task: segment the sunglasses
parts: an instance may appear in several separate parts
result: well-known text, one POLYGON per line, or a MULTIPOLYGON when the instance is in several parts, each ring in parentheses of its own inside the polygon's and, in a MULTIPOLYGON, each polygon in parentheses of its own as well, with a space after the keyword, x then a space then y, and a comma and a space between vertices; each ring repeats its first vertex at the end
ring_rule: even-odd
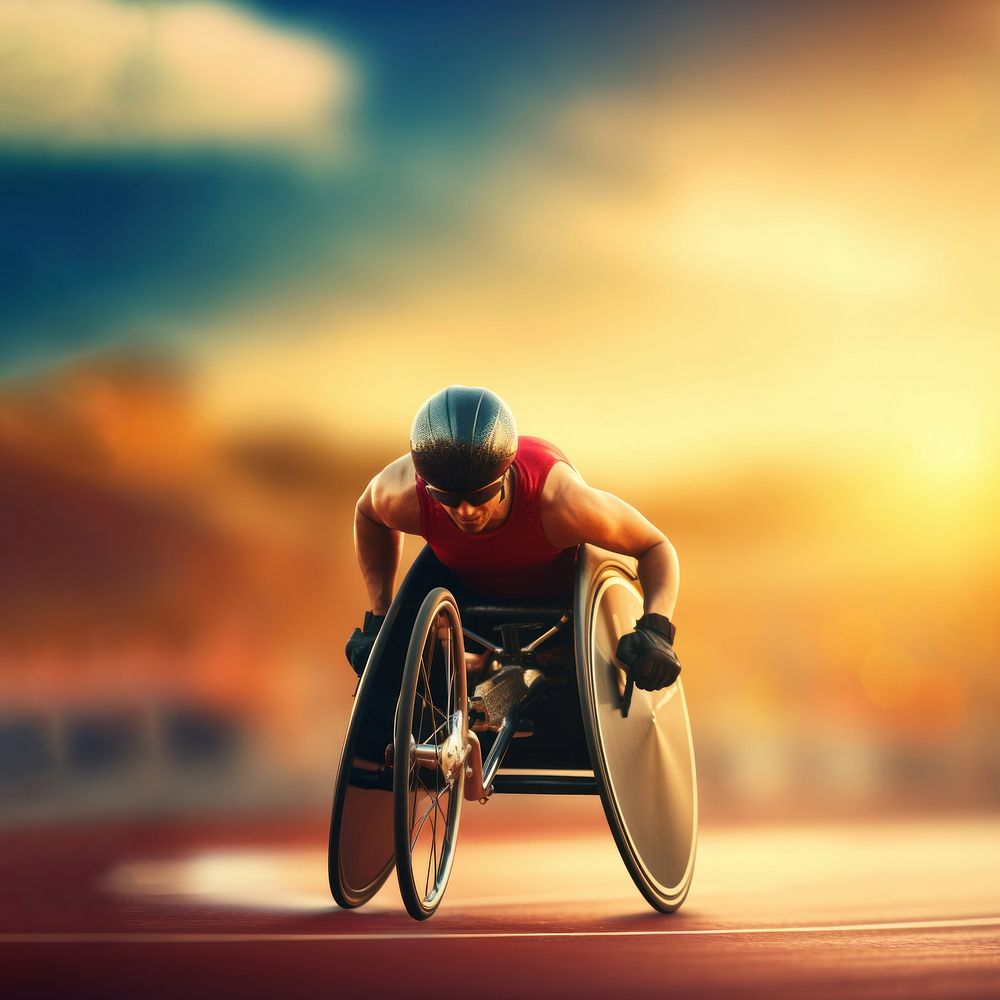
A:
POLYGON ((452 508, 458 508, 464 500, 474 507, 482 505, 492 499, 504 489, 506 474, 495 482, 469 493, 456 493, 440 490, 426 483, 426 491, 432 498, 445 506, 452 508))

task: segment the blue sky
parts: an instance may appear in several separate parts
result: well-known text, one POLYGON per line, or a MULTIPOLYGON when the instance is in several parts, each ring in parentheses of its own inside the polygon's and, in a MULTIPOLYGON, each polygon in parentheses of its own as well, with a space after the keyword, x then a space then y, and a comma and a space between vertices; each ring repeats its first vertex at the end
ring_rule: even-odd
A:
POLYGON ((360 156, 330 170, 306 170, 277 152, 242 148, 113 151, 15 147, 0 136, 0 373, 14 372, 118 340, 197 335, 197 324, 241 300, 246 304, 280 289, 343 286, 345 295, 379 279, 379 262, 459 235, 465 222, 463 191, 475 190, 477 174, 499 150, 531 141, 532 109, 586 86, 622 86, 652 67, 691 58, 694 39, 709 43, 727 20, 727 4, 703 11, 697 24, 676 5, 614 9, 599 3, 537 5, 275 2, 242 7, 250 16, 281 29, 298 30, 347 54, 356 67, 360 85, 350 124, 360 156), (430 164, 435 184, 416 182, 421 164, 430 164))

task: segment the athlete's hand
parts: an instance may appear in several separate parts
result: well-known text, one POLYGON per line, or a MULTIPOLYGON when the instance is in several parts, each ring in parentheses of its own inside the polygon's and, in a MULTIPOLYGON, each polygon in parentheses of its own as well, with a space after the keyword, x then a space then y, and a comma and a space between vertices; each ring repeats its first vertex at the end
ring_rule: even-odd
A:
POLYGON ((355 628, 346 645, 346 656, 351 666, 359 677, 363 673, 380 628, 385 619, 386 615, 375 615, 370 611, 365 611, 363 629, 355 628))
POLYGON ((629 676, 640 689, 651 691, 660 689, 673 684, 682 670, 672 645, 676 629, 667 617, 654 613, 642 615, 633 631, 622 636, 617 646, 616 657, 629 669, 629 676))

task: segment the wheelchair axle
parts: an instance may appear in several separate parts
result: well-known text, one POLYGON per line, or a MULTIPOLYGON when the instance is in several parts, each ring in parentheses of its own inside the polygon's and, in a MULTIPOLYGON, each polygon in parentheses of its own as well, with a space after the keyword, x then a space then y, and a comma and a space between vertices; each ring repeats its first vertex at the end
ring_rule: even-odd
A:
MULTIPOLYGON (((438 768, 446 782, 450 784, 455 778, 464 764, 470 752, 470 744, 463 744, 462 735, 462 712, 454 712, 448 723, 448 734, 441 743, 417 743, 412 734, 410 740, 409 763, 430 769, 438 768)), ((394 745, 390 743, 385 747, 384 758, 387 767, 394 767, 394 745)))

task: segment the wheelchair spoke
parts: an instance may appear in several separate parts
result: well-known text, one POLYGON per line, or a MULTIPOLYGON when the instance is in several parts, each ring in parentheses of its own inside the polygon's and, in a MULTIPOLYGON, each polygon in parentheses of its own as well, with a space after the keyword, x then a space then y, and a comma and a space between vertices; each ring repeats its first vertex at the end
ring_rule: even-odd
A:
POLYGON ((447 691, 447 707, 446 716, 450 719, 452 712, 452 662, 453 634, 452 629, 449 625, 448 630, 448 636, 445 651, 445 664, 447 691))
POLYGON ((424 679, 424 687, 422 693, 419 686, 416 694, 420 701, 430 709, 431 713, 447 719, 447 715, 433 702, 433 694, 427 670, 427 664, 423 660, 421 663, 421 672, 424 679))
POLYGON ((436 822, 437 814, 436 810, 432 813, 431 822, 431 841, 426 874, 425 877, 425 897, 429 894, 429 890, 428 886, 432 870, 436 870, 436 822))
POLYGON ((431 843, 428 857, 427 868, 425 874, 425 888, 424 890, 425 898, 430 895, 430 891, 433 886, 432 875, 436 870, 436 835, 433 829, 433 820, 432 820, 431 843))
MULTIPOLYGON (((433 653, 431 644, 431 636, 422 651, 420 661, 420 672, 417 682, 416 696, 421 700, 422 712, 425 707, 430 709, 433 723, 433 715, 436 709, 433 703, 432 689, 430 679, 430 674, 433 653), (423 688, 421 692, 421 682, 423 688)), ((423 715, 420 720, 423 721, 423 715)))
POLYGON ((418 691, 417 696, 421 703, 429 709, 432 715, 437 715, 447 721, 448 716, 439 708, 434 704, 430 697, 418 691))
POLYGON ((442 790, 441 795, 437 796, 434 801, 433 804, 440 814, 443 821, 447 823, 447 816, 441 806, 441 800, 446 790, 442 790))
POLYGON ((425 793, 431 800, 437 800, 450 789, 450 784, 440 789, 436 783, 433 788, 418 773, 419 790, 425 793))
POLYGON ((451 786, 447 785, 443 788, 439 788, 436 780, 434 790, 428 786, 417 770, 416 775, 419 785, 414 791, 413 809, 411 815, 411 828, 413 832, 411 839, 411 851, 415 846, 416 842, 427 819, 436 808, 446 820, 447 818, 440 804, 441 798, 450 790, 451 786), (430 801, 418 819, 415 815, 417 806, 416 797, 419 790, 430 796, 430 801))
MULTIPOLYGON (((412 823, 412 817, 416 816, 419 789, 417 784, 415 783, 413 788, 411 808, 410 810, 411 822, 412 823)), ((415 840, 411 840, 410 847, 410 851, 412 852, 415 840)), ((411 832, 412 830, 412 825, 411 824, 411 832)))
MULTIPOLYGON (((447 733, 439 739, 439 734, 448 727, 451 720, 448 716, 442 717, 440 723, 430 732, 426 734, 425 719, 425 708, 435 708, 428 704, 421 696, 420 701, 421 707, 417 725, 412 733, 414 742, 418 744, 432 744, 439 746, 444 743, 447 738, 447 733)), ((432 711, 429 725, 433 725, 436 720, 432 711)), ((441 716, 440 711, 436 711, 437 716, 441 716)))
POLYGON ((419 820, 412 829, 412 836, 410 842, 410 846, 411 854, 415 847, 418 839, 425 823, 433 808, 433 801, 431 801, 424 810, 419 820))
MULTIPOLYGON (((433 743, 438 746, 438 742, 435 738, 449 723, 451 719, 447 718, 429 735, 428 739, 421 741, 425 743, 433 743)), ((445 741, 442 739, 441 744, 445 741)))
POLYGON ((430 825, 430 844, 427 850, 427 863, 425 871, 424 893, 425 897, 429 894, 430 879, 432 868, 432 864, 436 868, 436 812, 433 801, 429 807, 430 825))
POLYGON ((433 660, 433 651, 434 637, 432 631, 428 636, 423 648, 420 661, 420 671, 424 681, 426 691, 431 692, 429 673, 433 660))
POLYGON ((434 808, 436 800, 432 799, 430 803, 423 812, 414 830, 410 843, 411 854, 415 848, 417 841, 428 817, 430 816, 434 808))

